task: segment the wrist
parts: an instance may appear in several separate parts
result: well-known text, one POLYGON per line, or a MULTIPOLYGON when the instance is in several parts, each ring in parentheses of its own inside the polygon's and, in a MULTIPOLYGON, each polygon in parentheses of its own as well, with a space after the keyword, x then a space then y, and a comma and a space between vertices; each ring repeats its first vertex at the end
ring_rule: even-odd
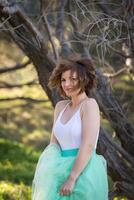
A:
POLYGON ((72 173, 71 173, 69 177, 70 180, 75 182, 77 178, 76 174, 72 173))

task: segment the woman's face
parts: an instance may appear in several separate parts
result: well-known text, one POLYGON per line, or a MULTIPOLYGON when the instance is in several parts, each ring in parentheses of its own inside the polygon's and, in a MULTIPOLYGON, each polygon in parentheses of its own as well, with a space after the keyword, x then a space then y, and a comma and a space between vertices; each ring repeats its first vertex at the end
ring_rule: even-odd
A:
POLYGON ((61 76, 61 85, 63 90, 67 96, 72 96, 77 95, 80 89, 78 88, 78 84, 79 80, 78 77, 77 72, 75 72, 71 73, 71 70, 66 70, 68 71, 63 72, 61 76))

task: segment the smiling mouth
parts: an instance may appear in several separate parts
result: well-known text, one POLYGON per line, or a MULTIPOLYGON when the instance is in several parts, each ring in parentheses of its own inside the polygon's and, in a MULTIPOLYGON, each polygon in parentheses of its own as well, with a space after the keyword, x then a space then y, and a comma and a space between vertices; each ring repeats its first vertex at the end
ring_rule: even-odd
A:
POLYGON ((66 92, 72 91, 72 87, 71 89, 65 89, 66 92))
POLYGON ((67 90, 72 90, 72 88, 67 88, 69 89, 64 89, 67 90))

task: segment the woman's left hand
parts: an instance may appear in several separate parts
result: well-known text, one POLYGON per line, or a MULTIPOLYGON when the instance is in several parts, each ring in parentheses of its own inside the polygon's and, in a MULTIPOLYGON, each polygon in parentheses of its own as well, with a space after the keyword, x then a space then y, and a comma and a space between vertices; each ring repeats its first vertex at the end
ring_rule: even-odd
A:
POLYGON ((70 179, 68 179, 62 186, 60 190, 60 194, 63 195, 70 195, 72 192, 73 188, 75 184, 75 181, 70 179))

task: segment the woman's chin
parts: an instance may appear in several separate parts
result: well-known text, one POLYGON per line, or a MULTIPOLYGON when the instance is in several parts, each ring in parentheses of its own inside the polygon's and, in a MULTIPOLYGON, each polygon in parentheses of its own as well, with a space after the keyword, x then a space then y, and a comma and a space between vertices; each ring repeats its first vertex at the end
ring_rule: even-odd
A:
POLYGON ((66 92, 66 96, 71 96, 71 93, 70 92, 66 92))

